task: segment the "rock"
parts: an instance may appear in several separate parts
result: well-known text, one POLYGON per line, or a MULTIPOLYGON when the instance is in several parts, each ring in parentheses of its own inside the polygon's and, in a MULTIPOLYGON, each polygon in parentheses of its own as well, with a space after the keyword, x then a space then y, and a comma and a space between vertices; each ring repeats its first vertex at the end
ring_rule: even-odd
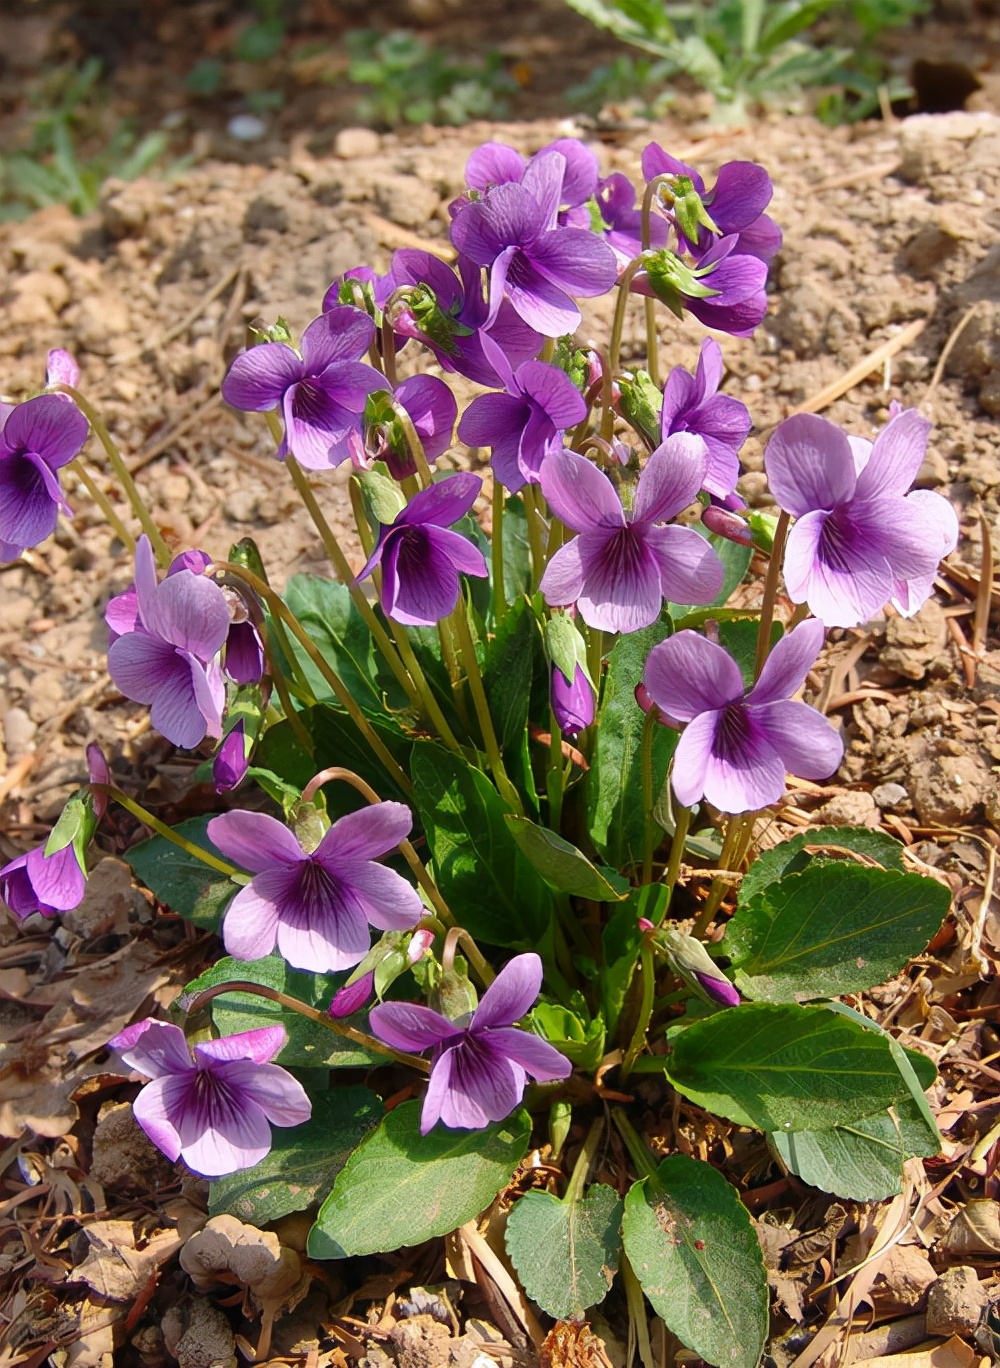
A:
POLYGON ((165 1347, 181 1368, 237 1368, 234 1333, 225 1314, 206 1298, 198 1297, 184 1307, 184 1312, 176 1305, 170 1307, 163 1319, 162 1326, 165 1347))
POLYGON ((112 1104, 102 1108, 94 1134, 90 1176, 105 1189, 120 1194, 149 1193, 171 1186, 176 1180, 176 1172, 173 1165, 152 1144, 134 1119, 131 1104, 112 1104))
POLYGON ((930 275, 957 250, 960 240, 959 235, 942 224, 925 224, 914 235, 903 249, 902 258, 906 265, 916 274, 922 276, 930 275))
POLYGON ((224 501, 223 510, 226 517, 237 523, 252 523, 257 519, 260 496, 256 490, 247 488, 235 489, 224 501))
POLYGON ((377 132, 371 129, 358 127, 341 129, 337 134, 334 143, 334 153, 337 157, 347 160, 371 157, 377 155, 381 146, 381 140, 377 132))
POLYGON ((927 1304, 927 1334, 945 1337, 953 1335, 972 1335, 978 1327, 988 1302, 987 1294, 979 1280, 975 1268, 962 1265, 946 1269, 929 1290, 927 1304))
POLYGON ((882 665, 906 679, 919 680, 924 678, 931 663, 939 657, 945 649, 947 637, 947 626, 941 606, 932 597, 912 618, 892 617, 886 621, 886 644, 881 654, 882 665))
POLYGON ((862 826, 872 828, 878 827, 880 823, 880 813, 874 797, 871 793, 856 791, 847 791, 833 797, 819 809, 816 815, 818 822, 833 825, 862 826))
POLYGON ((991 789, 990 776, 983 763, 973 754, 948 755, 935 753, 927 739, 921 736, 913 739, 915 743, 911 755, 907 787, 920 822, 924 825, 954 826, 970 819, 986 801, 991 789))
POLYGON ((970 309, 975 311, 957 336, 946 366, 947 373, 958 376, 980 387, 980 403, 987 412, 995 412, 1000 405, 1000 322, 1000 245, 992 248, 967 278, 952 292, 951 301, 956 310, 956 321, 970 309))
POLYGON ((11 707, 4 712, 2 719, 3 738, 9 760, 17 759, 31 749, 37 729, 37 725, 25 710, 19 707, 11 707))
POLYGON ((99 293, 86 295, 80 303, 74 324, 74 329, 77 341, 82 348, 99 355, 111 355, 118 347, 118 340, 130 330, 130 308, 124 297, 116 291, 106 290, 99 293))
POLYGON ((231 137, 240 142, 251 142, 258 141, 266 135, 267 127, 264 121, 254 114, 244 113, 232 117, 227 124, 227 131, 231 137))
POLYGON ((440 201, 438 192, 415 176, 399 174, 380 178, 374 185, 375 200, 380 212, 393 222, 403 227, 414 230, 424 230, 436 214, 440 201))
POLYGON ((872 793, 872 797, 880 809, 892 811, 909 803, 909 796, 905 787, 899 783, 890 782, 877 786, 872 793))
POLYGON ((901 179, 919 184, 941 193, 940 179, 953 177, 957 172, 967 175, 981 160, 984 167, 995 166, 1000 155, 1000 117, 992 113, 972 113, 957 111, 951 113, 915 115, 903 121, 900 138, 900 165, 897 174, 901 179))

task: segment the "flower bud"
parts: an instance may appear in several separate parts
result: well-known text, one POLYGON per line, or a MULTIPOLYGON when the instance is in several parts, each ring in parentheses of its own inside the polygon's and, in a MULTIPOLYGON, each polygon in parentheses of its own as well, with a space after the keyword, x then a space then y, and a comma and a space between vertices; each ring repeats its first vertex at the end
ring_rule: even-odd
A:
POLYGON ((80 789, 69 798, 46 843, 16 858, 0 869, 0 896, 17 918, 22 919, 37 911, 45 917, 74 909, 82 901, 86 887, 86 852, 96 831, 100 815, 98 809, 102 795, 96 795, 89 789, 80 789))
POLYGON ((595 715, 595 696, 594 691, 582 667, 578 663, 571 683, 556 665, 552 665, 550 681, 550 701, 557 725, 563 734, 574 740, 584 730, 593 723, 595 715))
MULTIPOLYGON (((109 765, 101 747, 95 742, 90 742, 86 748, 86 756, 88 768, 88 774, 91 784, 111 785, 111 777, 109 765)), ((102 818, 107 809, 108 799, 106 794, 92 791, 92 800, 94 813, 98 821, 102 818)))
POLYGON ((329 1016, 335 1019, 347 1017, 362 1009, 370 1000, 374 994, 374 970, 364 974, 355 981, 347 983, 335 993, 328 1009, 329 1016))
POLYGON ((749 546, 753 545, 753 537, 745 521, 732 512, 716 505, 710 505, 702 510, 702 521, 709 531, 730 541, 742 545, 749 546))
POLYGON ((430 930, 422 929, 414 932, 407 947, 406 954, 407 963, 411 966, 417 963, 433 945, 434 935, 430 930))
POLYGON ((739 1005, 741 1001, 740 994, 732 983, 716 965, 701 942, 668 926, 661 929, 656 938, 656 945, 666 956, 671 966, 702 999, 727 1007, 739 1005))
POLYGON ((217 750, 212 763, 213 782, 216 793, 224 793, 236 788, 247 775, 249 749, 244 722, 242 717, 227 734, 217 750))
MULTIPOLYGON (((78 387, 80 379, 80 369, 74 357, 67 351, 63 349, 53 349, 48 352, 46 367, 46 385, 64 384, 74 388, 78 387)), ((70 396, 64 396, 71 401, 70 396)))

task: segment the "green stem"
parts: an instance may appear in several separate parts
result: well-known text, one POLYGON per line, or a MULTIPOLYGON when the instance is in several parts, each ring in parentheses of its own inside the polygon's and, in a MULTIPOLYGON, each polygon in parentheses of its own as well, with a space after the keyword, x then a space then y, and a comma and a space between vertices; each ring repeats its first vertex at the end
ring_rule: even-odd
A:
POLYGON ((315 744, 293 704, 286 679, 276 664, 274 646, 272 638, 274 622, 263 625, 264 647, 268 662, 270 676, 285 716, 294 735, 308 755, 313 756, 315 749, 315 744))
POLYGON ((495 623, 499 625, 506 613, 507 605, 505 593, 503 539, 503 532, 506 492, 499 480, 494 477, 492 496, 491 565, 492 573, 493 611, 495 623))
POLYGON ((135 539, 119 518, 110 501, 83 465, 81 458, 77 457, 67 465, 67 469, 75 474, 93 501, 100 509, 105 519, 115 534, 131 554, 135 552, 135 539))
POLYGON ((602 629, 588 628, 586 633, 587 637, 587 662, 591 679, 598 697, 600 697, 603 660, 604 652, 604 638, 602 629))
POLYGON ((454 702, 461 722, 467 734, 472 735, 472 727, 468 711, 461 669, 453 636, 448 619, 440 619, 437 626, 442 655, 450 680, 454 702))
POLYGON ((674 807, 675 828, 672 840, 668 864, 664 879, 668 894, 664 904, 664 917, 668 910, 681 868, 686 839, 691 821, 691 809, 685 806, 674 807))
POLYGON ((117 447, 96 410, 74 386, 57 384, 50 387, 50 392, 63 393, 69 396, 87 419, 98 438, 143 530, 149 538, 158 562, 163 569, 171 562, 171 553, 155 524, 117 447))
MULTIPOLYGON (((645 266, 641 253, 628 264, 619 280, 608 355, 608 366, 609 390, 619 367, 621 343, 631 283, 633 279, 645 266)), ((613 412, 610 403, 605 402, 602 415, 601 436, 606 440, 610 440, 613 429, 613 412)))
POLYGON ((461 748, 450 727, 414 653, 406 628, 399 623, 393 622, 393 628, 396 647, 403 662, 419 693, 422 710, 440 737, 451 750, 460 752, 461 748))
POLYGON ((647 1146, 631 1123, 627 1115, 621 1107, 612 1107, 611 1117, 623 1139, 637 1171, 642 1178, 656 1177, 657 1165, 647 1146))
POLYGON ((359 586, 335 535, 324 516, 304 472, 292 455, 288 455, 285 460, 293 481, 319 533, 328 556, 341 582, 347 587, 353 601, 387 663, 414 707, 419 708, 421 699, 386 631, 378 620, 364 593, 359 586))
POLYGON ((370 557, 374 544, 374 537, 366 515, 361 487, 357 479, 353 475, 348 482, 349 494, 356 527, 365 557, 370 557))
MULTIPOLYGON (((725 895, 728 885, 724 880, 714 879, 705 903, 694 923, 690 935, 699 938, 704 935, 725 895)), ((733 854, 742 836, 745 815, 729 817, 726 832, 718 861, 718 869, 730 870, 733 854)), ((751 824, 754 814, 750 814, 751 824)))
POLYGON ((539 503, 539 486, 526 484, 522 491, 522 497, 524 502, 528 537, 532 566, 532 579, 535 586, 539 583, 545 568, 545 554, 541 538, 542 516, 539 503))
POLYGON ((495 782, 501 795, 516 814, 523 815, 523 807, 519 796, 505 771, 484 688, 474 644, 469 626, 465 601, 461 596, 452 618, 460 654, 464 664, 488 762, 495 782))
POLYGON ((655 826, 653 811, 654 798, 653 787, 653 739, 657 725, 658 709, 653 704, 645 715, 641 740, 641 785, 643 812, 643 857, 641 883, 646 886, 652 882, 652 867, 655 839, 655 826))
POLYGON ((240 878, 244 872, 231 864, 212 854, 183 837, 170 827, 151 814, 148 810, 113 785, 95 783, 90 786, 96 791, 107 795, 156 833, 181 849, 194 858, 229 878, 240 878))
POLYGON ((563 776, 562 735, 554 712, 550 707, 550 735, 549 758, 546 780, 546 790, 549 807, 549 828, 558 833, 560 829, 563 795, 563 776))
POLYGON ((408 412, 401 404, 392 400, 393 411, 404 431, 409 449, 416 465, 418 478, 423 488, 429 488, 433 480, 423 444, 408 412))
POLYGON ((770 650, 770 638, 781 568, 782 555, 790 521, 788 513, 782 511, 777 522, 763 592, 755 662, 755 677, 759 677, 770 650))
POLYGON ((604 1129, 605 1121, 603 1116, 595 1119, 592 1123, 574 1167, 564 1195, 564 1200, 567 1205, 572 1205, 582 1197, 589 1171, 596 1157, 604 1129))
POLYGON ((641 994, 639 1016, 632 1038, 624 1056, 621 1067, 621 1076, 625 1080, 645 1046, 647 1033, 652 1016, 655 988, 655 964, 652 950, 648 944, 644 942, 640 954, 641 994))
POLYGON ((442 968, 446 971, 451 970, 455 953, 459 945, 463 947, 469 963, 484 987, 488 988, 496 976, 490 965, 482 954, 472 936, 464 929, 453 925, 447 933, 442 952, 442 968))
POLYGON ((634 1350, 637 1346, 642 1368, 658 1368, 658 1361, 653 1353, 642 1287, 626 1255, 623 1253, 620 1260, 620 1271, 625 1292, 630 1330, 629 1337, 629 1358, 634 1357, 634 1350), (633 1331, 635 1338, 634 1343, 632 1337, 633 1331))
POLYGON ((273 614, 279 616, 299 642, 333 692, 341 706, 349 715, 391 777, 406 794, 412 790, 411 782, 376 733, 344 684, 319 651, 301 624, 276 593, 257 576, 243 567, 229 563, 221 563, 218 567, 241 578, 250 585, 267 604, 273 614))
POLYGON ((231 980, 213 986, 199 993, 185 1004, 188 1014, 193 1015, 200 1011, 213 999, 225 993, 246 993, 265 998, 361 1046, 367 1051, 384 1056, 398 1063, 410 1066, 425 1074, 430 1072, 430 1062, 418 1056, 394 1050, 376 1038, 332 1017, 328 1014, 274 988, 249 981, 231 980))

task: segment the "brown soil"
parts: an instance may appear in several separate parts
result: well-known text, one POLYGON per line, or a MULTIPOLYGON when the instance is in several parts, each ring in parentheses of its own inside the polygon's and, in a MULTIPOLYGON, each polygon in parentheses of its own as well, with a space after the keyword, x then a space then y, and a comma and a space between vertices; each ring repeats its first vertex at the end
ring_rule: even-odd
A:
MULTIPOLYGON (((918 484, 949 496, 961 516, 964 538, 941 575, 938 596, 911 623, 891 616, 834 637, 820 697, 850 742, 843 770, 828 786, 797 784, 782 817, 786 829, 813 820, 887 825, 957 893, 958 934, 926 970, 921 993, 900 998, 898 1023, 935 1050, 944 1039, 982 1058, 997 1046, 977 1017, 947 1017, 959 992, 980 977, 966 953, 997 953, 1000 910, 987 885, 1000 843, 1000 649, 995 591, 989 636, 975 655, 974 615, 986 527, 1000 545, 1000 115, 983 110, 830 131, 807 117, 772 116, 733 132, 667 123, 601 135, 603 169, 638 174, 640 148, 652 137, 710 174, 724 161, 745 156, 766 164, 776 184, 773 212, 785 231, 768 320, 752 340, 722 339, 730 389, 748 402, 758 428, 744 450, 743 490, 752 503, 766 500, 761 455, 768 428, 860 367, 858 379, 822 411, 857 434, 872 435, 893 401, 921 407, 936 427, 918 484), (864 367, 865 358, 895 342, 892 358, 864 367)), ((257 539, 276 585, 295 572, 328 573, 321 546, 257 418, 225 410, 217 386, 251 319, 285 317, 296 333, 313 317, 333 276, 363 261, 385 268, 391 249, 425 239, 447 246, 447 201, 460 190, 466 154, 488 136, 530 151, 576 128, 553 120, 341 138, 339 156, 302 136, 262 165, 210 159, 177 181, 107 185, 99 212, 82 220, 56 208, 0 230, 2 390, 18 398, 41 386, 47 349, 66 346, 82 363, 82 388, 102 411, 168 541, 220 555, 246 534, 257 539)), ((121 699, 106 681, 103 605, 131 579, 130 560, 77 490, 70 493, 78 514, 49 542, 2 571, 0 707, 6 775, 1 781, 4 859, 38 841, 83 773, 83 746, 96 738, 157 810, 175 813, 195 762, 149 735, 143 710, 121 699)), ((82 1109, 88 1145, 104 1079, 97 1051, 112 1032, 143 1008, 169 1002, 205 955, 204 943, 150 927, 149 907, 110 860, 88 905, 56 940, 0 926, 0 992, 15 1000, 7 1027, 14 1078, 0 1133, 16 1133, 18 1116, 40 1136, 68 1135, 82 1109)), ((359 564, 341 470, 314 480, 326 513, 359 564)), ((700 333, 662 321, 663 364, 693 363, 700 333)), ((392 1318, 368 1360, 417 1362, 392 1318)), ((960 1164, 967 1091, 943 1121, 949 1163, 960 1164)), ((222 1313, 199 1299, 175 1327, 174 1348, 197 1322, 222 1313)), ((611 305, 602 300, 588 314, 583 334, 606 335, 611 305)), ((641 356, 641 312, 631 312, 623 356, 641 356)), ((302 1329, 329 1314, 306 1300, 288 1323, 302 1329)), ((794 1320, 796 1288, 778 1279, 780 1303, 794 1320)), ((127 1162, 155 1176, 157 1158, 142 1151, 127 1162)), ((172 1211, 181 1225, 191 1214, 179 1195, 172 1211)), ((105 491, 125 511, 111 480, 101 473, 105 491)), ((453 463, 481 462, 456 448, 453 463)), ((421 1364, 449 1361, 424 1349, 421 1364)), ((88 458, 103 473, 96 441, 88 458)), ((899 1271, 888 1290, 910 1285, 899 1271)))

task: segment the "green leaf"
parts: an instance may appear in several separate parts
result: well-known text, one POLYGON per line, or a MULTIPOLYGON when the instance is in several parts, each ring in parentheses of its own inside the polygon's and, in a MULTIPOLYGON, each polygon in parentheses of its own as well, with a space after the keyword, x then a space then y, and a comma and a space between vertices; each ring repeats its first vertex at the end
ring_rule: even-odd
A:
POLYGON ((638 900, 644 895, 648 895, 649 889, 638 889, 628 901, 616 909, 605 925, 602 935, 602 966, 600 979, 603 1009, 609 1037, 613 1039, 638 959, 643 936, 637 921, 640 915, 649 915, 639 911, 638 900))
MULTIPOLYGON (((124 857, 141 883, 172 911, 204 929, 217 931, 226 907, 239 890, 235 883, 163 837, 155 836, 127 851, 124 857)), ((220 858, 220 853, 205 834, 210 816, 198 816, 179 823, 173 829, 190 842, 220 858)))
POLYGON ((549 829, 515 814, 506 814, 505 820, 523 854, 551 887, 561 892, 600 902, 617 902, 629 896, 628 881, 612 870, 602 871, 571 843, 549 829))
MULTIPOLYGON (((289 1040, 275 1060, 285 1066, 337 1068, 385 1063, 385 1055, 368 1052, 364 1047, 319 1025, 269 999, 251 993, 235 991, 217 996, 209 1005, 213 1020, 220 1034, 226 1035, 278 1024, 285 1025, 289 1040)), ((277 989, 313 1007, 323 1008, 346 979, 346 974, 334 976, 299 972, 290 968, 279 955, 272 955, 246 963, 226 956, 185 987, 185 994, 193 995, 218 984, 242 980, 277 989)), ((367 1012, 361 1012, 345 1019, 344 1023, 367 1031, 367 1012)))
POLYGON ((521 599, 511 606, 487 647, 483 681, 491 715, 501 749, 505 751, 519 744, 527 723, 533 676, 537 667, 544 669, 540 634, 528 601, 521 599))
POLYGON ((420 1101, 408 1101, 395 1108, 362 1143, 341 1170, 309 1236, 308 1251, 312 1258, 337 1259, 357 1255, 388 1252, 448 1233, 477 1216, 503 1188, 526 1153, 531 1129, 530 1117, 523 1110, 480 1131, 449 1131, 438 1125, 424 1137, 419 1132, 420 1101))
POLYGON ((429 745, 415 745, 412 758, 413 802, 421 817, 434 864, 438 886, 460 925, 476 938, 501 946, 531 948, 543 936, 554 910, 551 891, 519 849, 505 821, 508 809, 487 778, 454 754, 429 745))
POLYGON ((895 975, 912 958, 924 950, 947 913, 951 897, 947 888, 923 876, 832 861, 819 861, 799 874, 787 874, 739 908, 729 924, 721 950, 730 957, 740 991, 751 999, 775 1002, 792 1002, 857 992, 882 984, 895 975))
MULTIPOLYGON (((283 597, 290 611, 297 617, 328 664, 335 671, 360 707, 367 711, 382 710, 383 691, 389 693, 394 706, 402 706, 406 700, 390 675, 384 690, 382 678, 376 676, 378 659, 369 630, 353 603, 347 586, 336 581, 315 576, 295 575, 289 579, 283 597)), ((316 699, 322 701, 332 699, 330 687, 296 640, 291 637, 291 646, 316 699)))
POLYGON ((595 1183, 581 1199, 559 1199, 549 1193, 533 1190, 524 1194, 509 1213, 505 1235, 506 1249, 527 1295, 556 1320, 581 1320, 588 1309, 601 1303, 610 1288, 620 1259, 622 1202, 613 1188, 595 1183))
MULTIPOLYGON (((634 697, 635 686, 641 678, 647 657, 652 648, 671 634, 668 624, 657 623, 619 639, 611 653, 597 724, 597 740, 586 782, 588 832, 600 856, 619 870, 642 861, 644 832, 641 763, 641 739, 645 718, 634 697)), ((671 756, 677 744, 678 732, 659 726, 653 732, 652 761, 654 795, 662 790, 671 756)))
POLYGON ((581 1069, 589 1073, 597 1068, 604 1054, 605 1026, 601 1016, 590 1018, 581 1000, 579 1013, 561 1004, 541 1003, 531 1011, 529 1022, 539 1028, 538 1033, 581 1069))
POLYGON ((769 884, 788 874, 802 872, 814 859, 827 859, 827 856, 810 854, 804 847, 837 847, 873 859, 883 868, 903 871, 902 844, 880 831, 862 827, 826 827, 800 833, 759 855, 750 867, 741 882, 738 904, 741 908, 769 884))
POLYGON ((519 494, 506 498, 503 520, 502 535, 504 574, 504 594, 509 605, 522 595, 530 592, 531 580, 531 565, 530 546, 527 529, 527 517, 523 502, 519 494))
POLYGON ((312 1117, 307 1123, 287 1128, 274 1127, 272 1149, 257 1165, 211 1182, 209 1192, 209 1215, 229 1214, 259 1227, 324 1200, 346 1160, 384 1113, 380 1098, 365 1087, 347 1087, 319 1093, 312 1098, 312 1117))
POLYGON ((902 1192, 902 1164, 911 1157, 932 1157, 940 1152, 940 1137, 936 1128, 929 1127, 913 1099, 906 1097, 888 1110, 825 1130, 773 1133, 768 1137, 771 1147, 789 1171, 810 1185, 845 1198, 861 1201, 881 1200, 902 1192))
POLYGON ((626 1196, 622 1229, 625 1253, 653 1309, 683 1344, 711 1364, 734 1368, 756 1368, 768 1333, 768 1286, 762 1255, 751 1221, 735 1190, 712 1166, 678 1153, 662 1160, 654 1176, 634 1184, 626 1196))
MULTIPOLYGON (((311 757, 303 750, 286 720, 266 729, 255 756, 255 765, 270 770, 301 791, 313 775, 326 767, 341 766, 352 770, 372 785, 381 798, 407 801, 407 797, 389 776, 364 737, 347 714, 326 703, 300 712, 302 723, 315 741, 315 753, 311 757)), ((405 773, 409 767, 412 741, 396 724, 387 718, 370 715, 368 721, 405 773)), ((331 819, 366 805, 366 800, 346 782, 326 785, 327 809, 331 819)))
MULTIPOLYGON (((754 682, 759 621, 757 617, 749 618, 733 618, 718 622, 718 641, 739 666, 745 687, 750 688, 754 682)), ((772 649, 783 633, 782 624, 775 622, 771 626, 770 639, 772 649)))
POLYGON ((888 1039, 822 1007, 749 1003, 717 1012, 678 1033, 666 1063, 667 1077, 681 1093, 705 1108, 738 1123, 766 1131, 797 1131, 823 1129, 873 1114, 905 1097, 909 1091, 894 1061, 888 1039))

